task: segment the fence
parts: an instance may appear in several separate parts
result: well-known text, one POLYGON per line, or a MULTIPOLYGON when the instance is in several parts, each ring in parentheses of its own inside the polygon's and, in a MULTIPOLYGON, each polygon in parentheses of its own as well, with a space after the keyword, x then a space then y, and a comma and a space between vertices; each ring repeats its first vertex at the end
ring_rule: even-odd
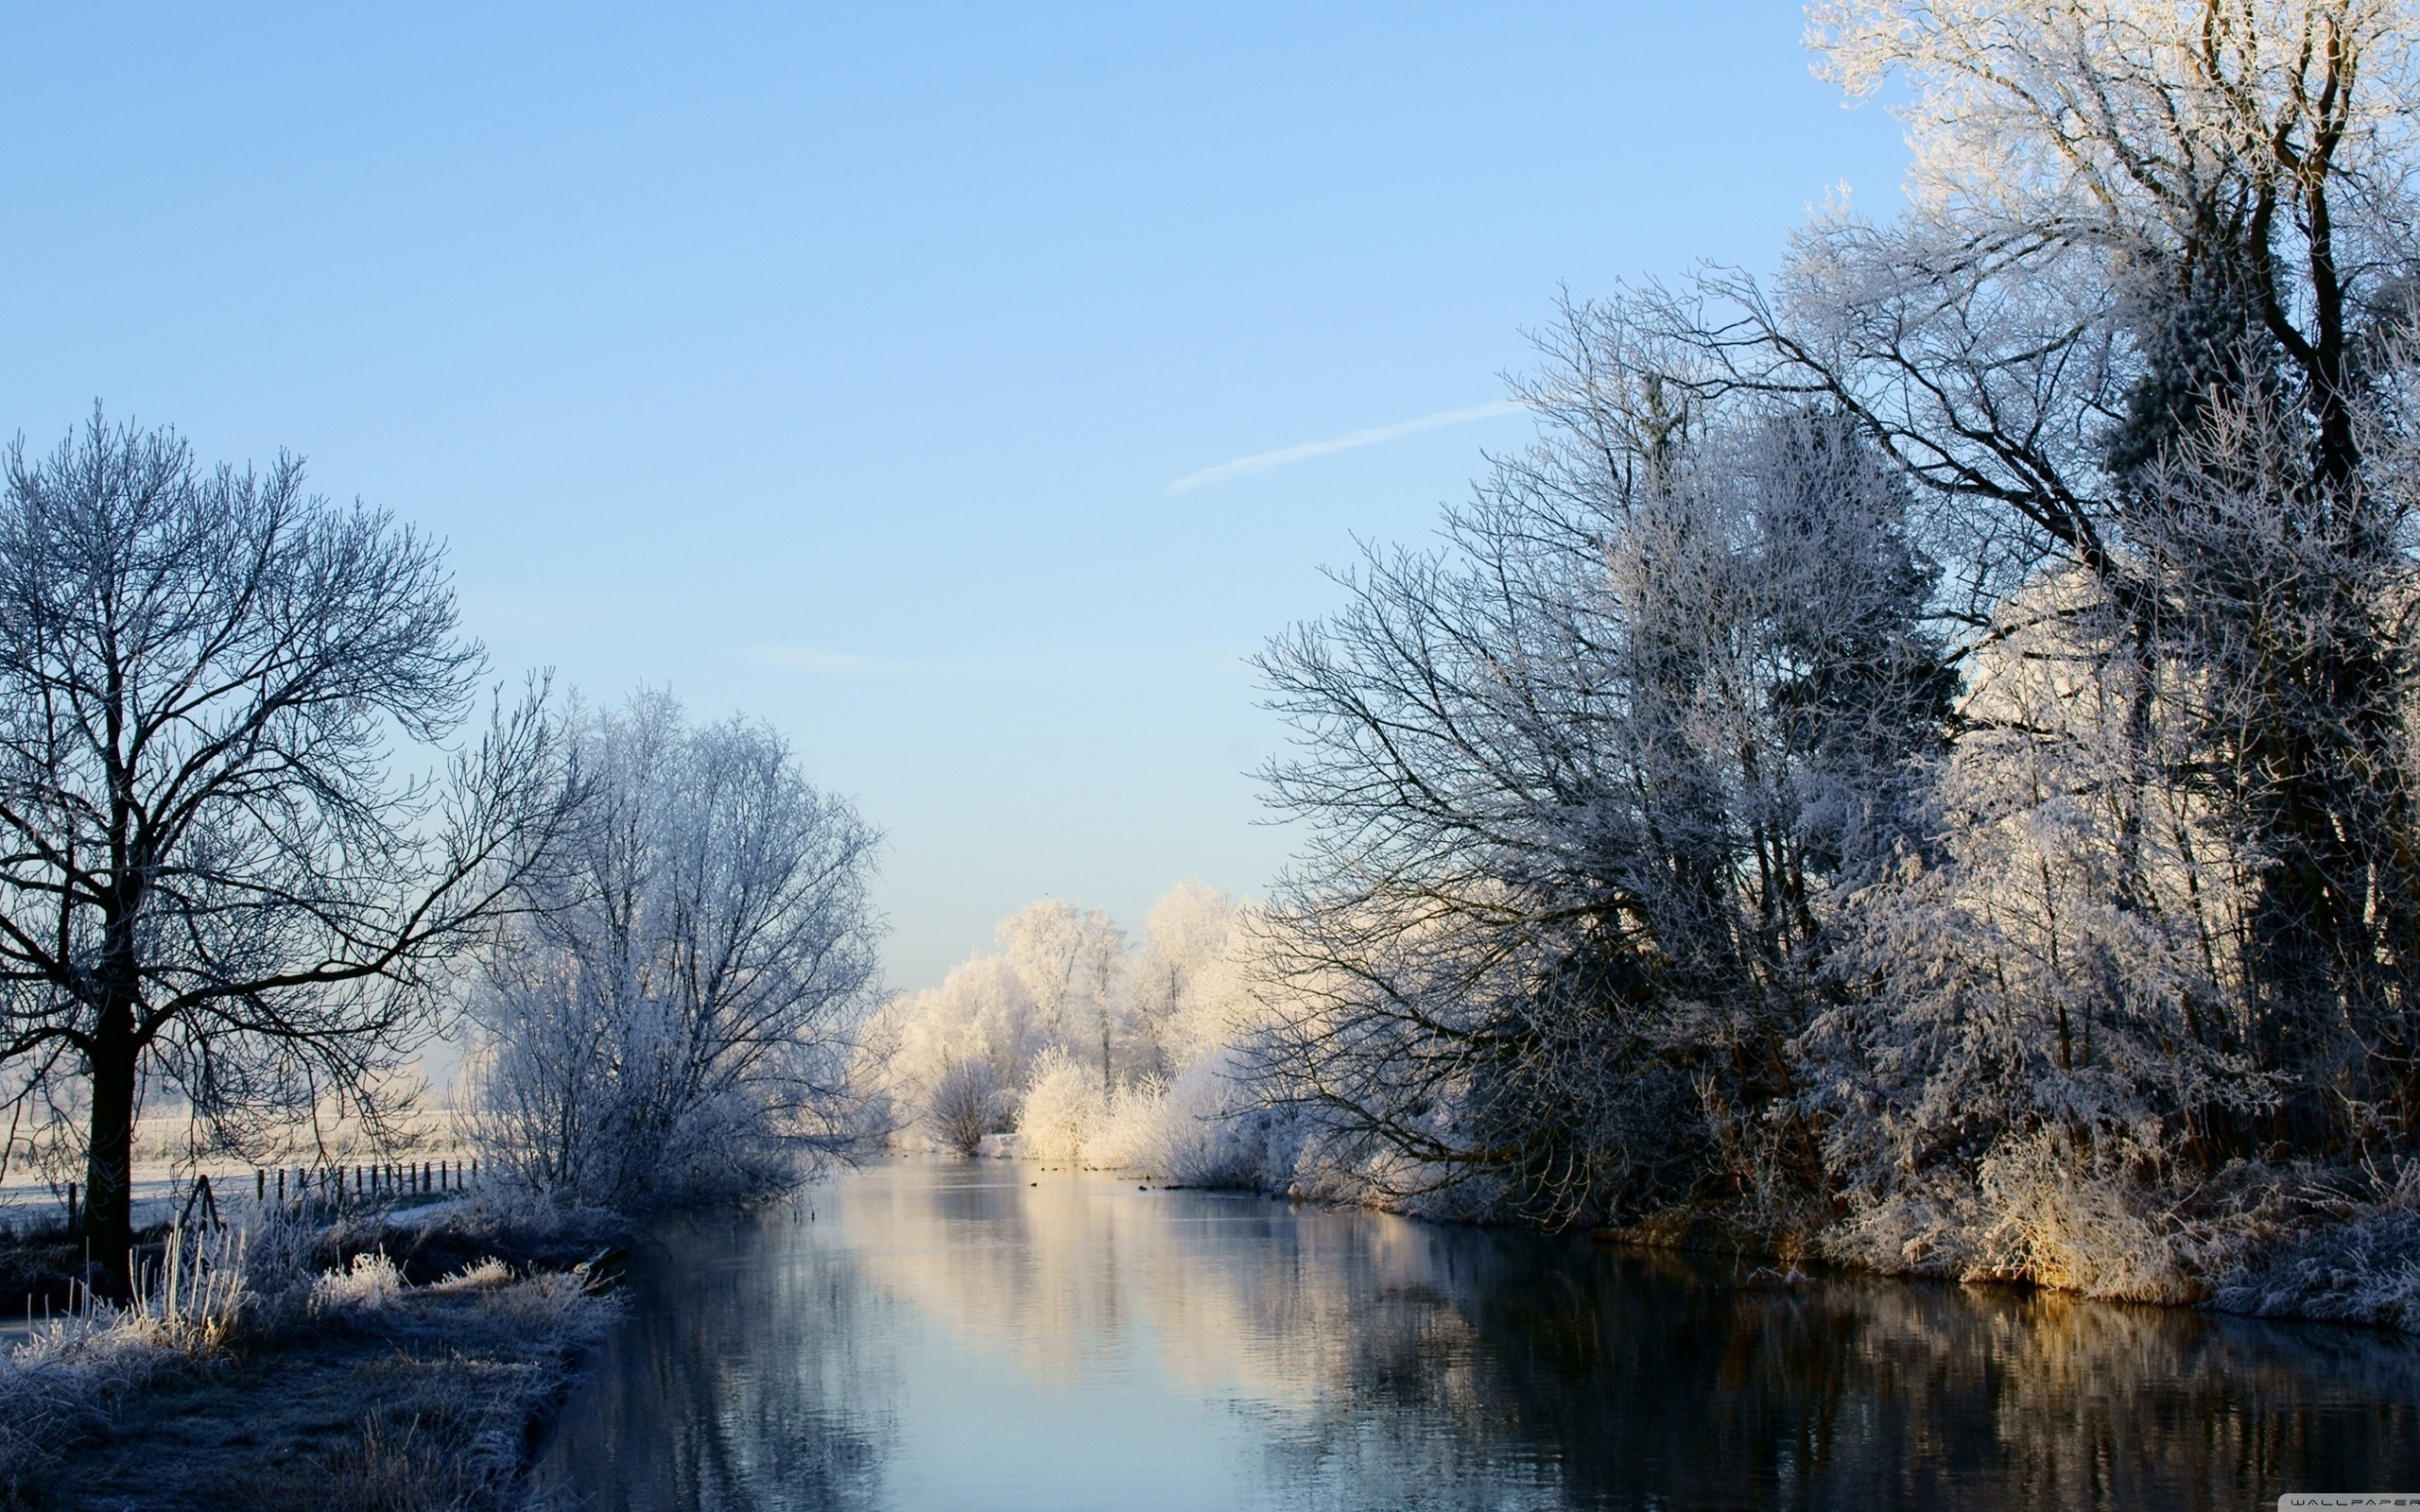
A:
MULTIPOLYGON (((237 1170, 137 1182, 133 1199, 138 1228, 167 1221, 192 1230, 198 1221, 208 1228, 224 1225, 226 1205, 248 1197, 261 1209, 317 1218, 417 1199, 448 1196, 479 1189, 485 1182, 479 1160, 450 1159, 367 1163, 325 1162, 303 1166, 259 1167, 237 1170)), ((0 1207, 21 1221, 62 1200, 69 1237, 81 1233, 80 1183, 69 1182, 63 1188, 32 1188, 0 1195, 0 1207)))

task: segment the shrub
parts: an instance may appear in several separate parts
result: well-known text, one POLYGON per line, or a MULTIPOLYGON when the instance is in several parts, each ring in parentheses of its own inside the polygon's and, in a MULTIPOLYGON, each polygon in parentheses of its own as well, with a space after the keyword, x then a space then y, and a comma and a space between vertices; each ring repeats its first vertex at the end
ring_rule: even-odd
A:
POLYGON ((967 1155, 975 1154, 985 1135, 1002 1131, 1010 1100, 991 1061, 977 1058, 952 1062, 942 1074, 931 1091, 927 1120, 934 1137, 945 1145, 967 1155))
POLYGON ((1041 1057, 1024 1100, 1018 1125, 1023 1153, 1044 1160, 1081 1164, 1088 1145, 1098 1141, 1108 1112, 1108 1101, 1101 1088, 1098 1072, 1082 1066, 1063 1050, 1054 1048, 1041 1057))
POLYGON ((382 1249, 354 1256, 349 1268, 331 1268, 321 1274, 312 1287, 311 1311, 318 1314, 351 1309, 376 1311, 390 1305, 402 1293, 406 1283, 390 1258, 382 1249))

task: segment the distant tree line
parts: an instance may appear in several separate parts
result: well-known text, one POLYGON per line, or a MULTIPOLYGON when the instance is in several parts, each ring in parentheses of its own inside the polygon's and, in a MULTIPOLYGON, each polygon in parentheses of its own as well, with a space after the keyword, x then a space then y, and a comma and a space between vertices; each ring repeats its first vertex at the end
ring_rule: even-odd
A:
POLYGON ((1187 1136, 1219 1140, 1217 1127, 1190 1128, 1200 1099, 1168 1099, 1172 1087, 1191 1091, 1224 1085, 1222 1052, 1253 1019, 1248 971, 1238 950, 1252 911, 1226 894, 1191 881, 1172 887, 1151 909, 1136 942, 1104 914, 1057 899, 1042 899, 999 922, 994 952, 975 954, 934 988, 894 998, 872 1020, 857 1044, 858 1084, 877 1104, 870 1112, 898 1136, 972 1154, 994 1134, 1023 1134, 1025 1153, 1091 1164, 1158 1166, 1167 1159, 1160 1125, 1170 1119, 1185 1124, 1187 1136))

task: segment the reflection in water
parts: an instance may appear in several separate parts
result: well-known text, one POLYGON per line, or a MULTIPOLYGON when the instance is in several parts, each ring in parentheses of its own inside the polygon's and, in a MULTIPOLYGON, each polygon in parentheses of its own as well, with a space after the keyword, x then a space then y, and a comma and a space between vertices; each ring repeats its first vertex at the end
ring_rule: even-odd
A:
POLYGON ((911 1160, 848 1175, 765 1219, 684 1232, 640 1265, 630 1315, 568 1408, 540 1473, 613 1509, 1671 1507, 2250 1507, 2287 1489, 2420 1489, 2420 1352, 2394 1334, 2327 1327, 2297 1328, 2009 1292, 1851 1279, 1785 1292, 1745 1288, 1728 1265, 1206 1193, 1165 1192, 1006 1162, 911 1160))

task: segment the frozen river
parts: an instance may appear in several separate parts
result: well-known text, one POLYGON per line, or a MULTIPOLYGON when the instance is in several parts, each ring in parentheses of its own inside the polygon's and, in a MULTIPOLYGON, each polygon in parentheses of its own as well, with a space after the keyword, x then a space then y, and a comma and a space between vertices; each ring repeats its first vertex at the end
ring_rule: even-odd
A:
POLYGON ((602 1509, 1532 1508, 2252 1508, 2288 1489, 2420 1489, 2420 1348, 2399 1336, 2338 1327, 2285 1326, 1987 1289, 1841 1278, 1793 1291, 1743 1286, 1730 1264, 1211 1193, 1168 1191, 1014 1162, 911 1159, 845 1175, 760 1220, 691 1229, 646 1255, 634 1272, 631 1313, 570 1402, 540 1469, 602 1509))

